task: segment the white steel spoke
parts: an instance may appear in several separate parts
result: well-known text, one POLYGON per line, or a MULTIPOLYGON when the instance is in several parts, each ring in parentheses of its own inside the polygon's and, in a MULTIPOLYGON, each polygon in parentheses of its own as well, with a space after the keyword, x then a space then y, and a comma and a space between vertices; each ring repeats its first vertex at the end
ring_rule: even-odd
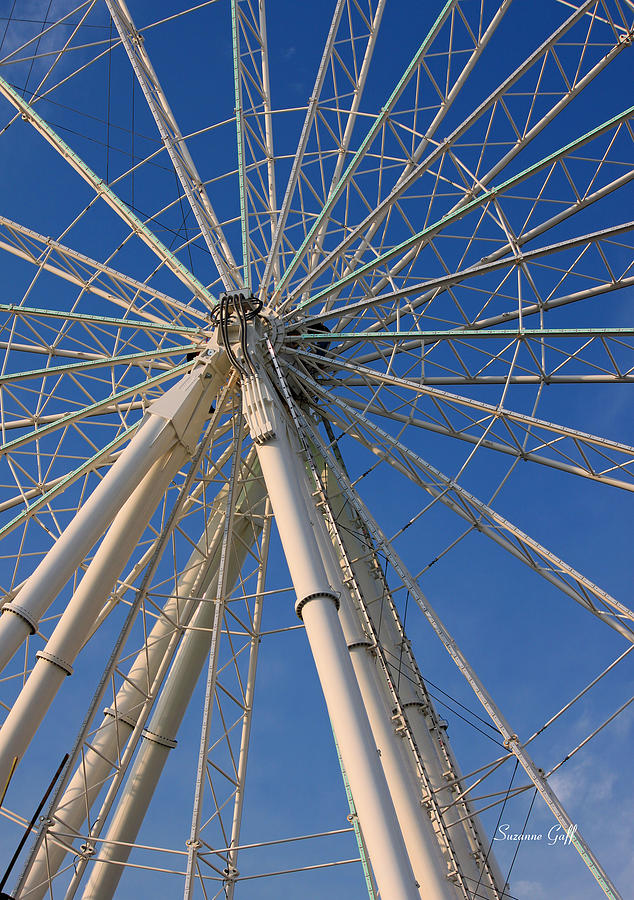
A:
MULTIPOLYGON (((474 49, 448 93, 443 99, 437 114, 426 130, 424 137, 419 143, 399 178, 396 186, 390 194, 361 226, 357 226, 341 248, 354 240, 354 236, 360 234, 366 222, 371 223, 363 242, 370 242, 387 212, 405 190, 428 166, 416 166, 417 162, 432 141, 435 134, 473 70, 511 3, 503 1, 486 30, 481 36, 474 49)), ((322 269, 315 260, 309 276, 305 278, 291 296, 298 296, 306 290, 322 269)), ((324 267, 328 266, 339 252, 338 247, 324 267)), ((354 268, 354 263, 349 263, 348 268, 354 268)))
POLYGON ((215 304, 215 299, 205 287, 151 231, 93 170, 88 166, 35 110, 29 103, 22 98, 4 79, 0 77, 0 92, 20 113, 93 189, 128 226, 158 257, 165 266, 190 290, 211 309, 215 304))
MULTIPOLYGON (((628 639, 634 642, 634 629, 627 623, 634 620, 634 612, 549 551, 454 481, 446 476, 396 439, 341 400, 333 398, 332 402, 354 422, 362 426, 372 437, 381 441, 385 447, 397 450, 402 458, 419 470, 419 475, 392 456, 387 450, 377 450, 383 458, 437 499, 520 559, 594 615, 628 639)), ((352 435, 366 445, 374 445, 357 430, 352 435)), ((313 390, 319 386, 312 384, 313 390)))
POLYGON ((243 105, 243 68, 240 41, 241 22, 240 17, 240 0, 231 0, 231 13, 235 104, 238 176, 242 241, 242 283, 249 292, 251 288, 251 250, 249 205, 245 151, 245 111, 243 105))
MULTIPOLYGON (((353 94, 354 98, 347 116, 344 131, 338 151, 336 164, 329 184, 328 195, 329 197, 335 188, 339 184, 351 142, 353 132, 362 98, 369 69, 376 42, 386 0, 379 0, 376 6, 363 59, 359 68, 359 73, 353 87, 353 94)), ((322 249, 324 240, 327 232, 328 220, 324 220, 314 237, 314 248, 309 266, 309 270, 313 268, 322 249)))
MULTIPOLYGON (((479 400, 443 391, 416 381, 378 372, 359 365, 339 362, 339 370, 353 372, 360 376, 360 382, 370 386, 374 383, 401 387, 416 394, 430 397, 440 412, 441 424, 430 415, 429 421, 350 399, 346 401, 351 407, 381 414, 396 421, 411 422, 419 427, 447 435, 491 448, 632 491, 634 483, 614 476, 617 472, 622 476, 633 475, 634 447, 514 411, 500 405, 496 406, 479 400), (467 417, 465 426, 453 425, 449 418, 456 407, 467 408, 484 414, 484 418, 467 417), (502 426, 500 435, 506 438, 505 443, 481 439, 480 427, 495 438, 501 436, 490 426, 494 424, 502 426), (552 459, 535 452, 553 448, 557 455, 552 459), (525 445, 525 439, 530 433, 536 444, 528 449, 525 445), (590 462, 589 457, 595 460, 594 466, 590 462), (469 433, 476 424, 475 433, 469 433), (599 449, 599 457, 593 454, 599 449), (574 465, 573 458, 579 459, 574 465)), ((300 354, 306 357, 320 364, 321 358, 313 354, 300 354)))
MULTIPOLYGON (((476 198, 459 206, 455 211, 449 213, 433 224, 426 227, 364 265, 357 267, 354 271, 335 282, 324 294, 328 294, 336 292, 346 285, 359 279, 365 274, 402 255, 411 248, 416 249, 440 232, 449 224, 455 222, 474 210, 498 198, 530 177, 546 168, 554 166, 563 158, 572 151, 580 148, 594 139, 614 129, 618 129, 634 115, 634 107, 630 107, 608 120, 601 125, 547 156, 527 169, 497 186, 485 190, 476 198)), ((320 299, 320 294, 310 300, 320 299)))
POLYGON ((0 386, 6 383, 12 384, 27 379, 41 378, 43 376, 54 376, 58 374, 81 371, 116 365, 125 365, 139 363, 162 357, 168 357, 172 355, 178 355, 199 349, 197 344, 187 344, 180 347, 157 349, 152 351, 130 354, 123 354, 119 356, 101 357, 97 356, 93 359, 61 366, 23 371, 0 376, 0 386))
MULTIPOLYGON (((79 287, 84 291, 94 294, 138 315, 142 316, 157 324, 163 321, 153 310, 145 308, 148 301, 157 300, 169 309, 179 310, 199 319, 204 318, 200 312, 163 293, 108 266, 4 217, 0 217, 0 226, 3 230, 5 237, 0 243, 2 249, 79 287)), ((164 325, 169 329, 169 322, 164 325)))
POLYGON ((9 313, 17 317, 23 317, 46 318, 83 322, 93 325, 115 326, 117 328, 125 328, 138 329, 145 332, 155 332, 181 334, 185 337, 189 337, 200 334, 200 328, 188 326, 182 326, 160 322, 145 321, 69 311, 60 311, 52 309, 28 307, 22 304, 19 305, 0 303, 0 311, 9 313))
MULTIPOLYGON (((304 320, 306 325, 331 319, 344 312, 347 320, 356 312, 373 306, 418 294, 434 296, 439 292, 471 278, 518 266, 524 267, 536 260, 551 256, 563 251, 582 248, 585 253, 590 246, 599 246, 602 240, 608 241, 631 232, 634 228, 634 222, 627 222, 601 232, 583 235, 563 242, 532 250, 509 259, 497 259, 469 269, 452 273, 429 282, 411 285, 387 294, 381 294, 354 304, 347 304, 341 309, 334 307, 320 314, 306 316, 304 320)), ((619 280, 611 279, 606 286, 606 291, 614 288, 619 280)), ((313 299, 318 300, 329 294, 331 290, 327 289, 320 295, 316 295, 313 299)), ((630 282, 626 277, 625 287, 630 282)))
MULTIPOLYGON (((292 302, 292 298, 307 288, 321 272, 331 266, 344 249, 348 246, 366 230, 361 250, 366 248, 383 220, 406 190, 412 184, 433 165, 472 124, 511 87, 523 73, 533 65, 571 26, 577 22, 591 3, 587 1, 579 11, 571 16, 531 58, 519 69, 447 139, 441 143, 424 161, 414 165, 426 147, 449 107, 454 95, 453 89, 443 101, 436 117, 405 167, 393 190, 363 222, 353 230, 346 238, 324 261, 322 265, 314 266, 310 274, 285 302, 286 307, 292 302)), ((475 62, 506 10, 506 5, 502 4, 473 54, 454 86, 459 89, 471 70, 471 63, 475 62)), ((359 258, 360 250, 346 266, 348 271, 354 270, 359 258)), ((307 299, 300 306, 311 301, 307 299)), ((467 196, 465 202, 471 197, 467 196)))
MULTIPOLYGON (((266 17, 265 0, 239 0, 232 7, 232 25, 234 33, 234 70, 236 101, 236 117, 238 148, 238 169, 241 203, 245 201, 242 215, 248 241, 248 254, 259 277, 261 263, 267 254, 276 229, 277 217, 277 200, 276 173, 266 17)), ((279 261, 274 257, 274 272, 279 271, 279 261)))
MULTIPOLYGON (((362 246, 347 266, 347 272, 355 271, 362 251, 366 248, 377 227, 410 185, 427 172, 437 161, 441 167, 446 154, 454 154, 452 149, 477 121, 490 110, 495 111, 499 103, 504 104, 510 89, 543 58, 555 53, 555 47, 565 33, 581 19, 593 3, 585 3, 511 76, 453 132, 447 140, 440 143, 436 149, 412 171, 411 165, 407 168, 391 194, 351 233, 321 265, 315 266, 309 276, 292 295, 297 296, 325 269, 329 268, 342 252, 370 226, 369 234, 364 237, 362 246)), ((471 180, 462 199, 449 211, 452 213, 469 204, 473 198, 484 190, 489 182, 583 90, 622 50, 627 43, 619 37, 613 48, 582 78, 568 88, 563 98, 529 130, 525 134, 519 135, 511 150, 485 175, 471 180)), ((397 271, 415 258, 416 249, 412 248, 398 264, 397 271)), ((330 294, 336 296, 339 287, 335 283, 330 294)), ((384 279, 379 282, 378 289, 386 283, 384 279)), ((292 301, 290 297, 284 305, 292 301)), ((312 302, 309 298, 303 303, 312 302)))
POLYGON ((414 55, 372 126, 367 133, 337 184, 330 193, 325 205, 289 265, 285 270, 272 298, 272 303, 281 297, 281 292, 299 265, 321 223, 331 211, 370 145, 383 126, 413 74, 432 44, 435 38, 450 14, 457 0, 447 0, 433 26, 414 55))
POLYGON ((296 151, 281 207, 262 279, 261 288, 262 292, 261 299, 265 297, 271 278, 275 274, 274 267, 278 262, 280 245, 290 210, 291 203, 299 176, 310 133, 330 59, 333 51, 337 30, 345 4, 345 0, 337 0, 323 53, 296 151))
POLYGON ((239 272, 208 196, 204 185, 198 173, 148 55, 144 42, 133 22, 124 0, 106 0, 108 8, 157 126, 163 143, 168 153, 226 290, 241 286, 239 272))

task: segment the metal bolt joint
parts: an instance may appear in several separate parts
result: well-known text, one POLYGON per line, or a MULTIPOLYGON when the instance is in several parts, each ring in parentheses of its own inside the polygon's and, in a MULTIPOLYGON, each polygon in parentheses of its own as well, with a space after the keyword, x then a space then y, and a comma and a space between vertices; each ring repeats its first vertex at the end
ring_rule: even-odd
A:
POLYGON ((310 594, 300 600, 297 601, 295 608, 296 613, 301 621, 302 617, 302 611, 305 605, 309 602, 316 599, 328 599, 334 602, 337 610, 339 610, 340 604, 339 598, 333 593, 325 591, 321 591, 310 594))

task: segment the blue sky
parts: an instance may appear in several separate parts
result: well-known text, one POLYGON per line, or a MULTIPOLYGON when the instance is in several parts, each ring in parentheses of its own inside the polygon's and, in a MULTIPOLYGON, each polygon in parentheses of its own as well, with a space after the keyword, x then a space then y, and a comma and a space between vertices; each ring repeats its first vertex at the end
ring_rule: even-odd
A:
MULTIPOLYGON (((466 526, 438 503, 395 543, 413 573, 440 557, 421 577, 421 586, 521 737, 530 735, 624 649, 624 640, 481 535, 473 532, 446 555, 441 555, 466 526)), ((304 635, 298 630, 266 636, 261 649, 243 840, 248 842, 347 827, 347 811, 325 709, 304 635)), ((218 123, 217 127, 191 140, 191 151, 208 188, 236 255, 240 248, 236 178, 229 6, 223 0, 146 33, 146 45, 184 134, 218 123)), ((495 509, 617 598, 632 606, 631 493, 521 461, 494 501, 495 509)), ((96 172, 113 182, 137 158, 159 149, 152 122, 119 47, 109 68, 106 57, 55 94, 57 104, 41 102, 40 110, 96 172)), ((631 745, 633 720, 631 707, 558 772, 552 783, 622 892, 633 882, 631 745)), ((0 214, 57 238, 92 199, 92 191, 19 119, 0 137, 0 214)), ((283 191, 328 27, 332 3, 304 4, 271 0, 267 7, 273 104, 284 112, 274 117, 279 199, 283 191)), ((401 592, 396 595, 424 677, 428 677, 463 771, 472 771, 499 753, 490 730, 469 711, 485 715, 417 609, 401 592)), ((112 622, 79 660, 71 689, 60 695, 45 723, 46 737, 31 749, 22 767, 31 777, 10 789, 7 805, 28 816, 75 731, 111 646, 118 621, 112 622)), ((457 102, 445 127, 448 132, 571 11, 565 3, 515 3, 457 102)), ((632 445, 631 384, 552 385, 540 394, 537 416, 632 445)), ((188 712, 140 840, 183 850, 189 827, 193 776, 200 726, 201 683, 188 712)), ((522 845, 512 869, 511 895, 526 900, 572 897, 588 900, 600 894, 575 851, 544 840, 522 845)), ((631 62, 625 53, 529 147, 509 176, 630 105, 631 62)), ((400 0, 387 8, 361 110, 376 115, 438 10, 400 0)), ((532 747, 538 764, 550 768, 632 695, 634 679, 629 658, 532 747)), ((359 491, 389 536, 399 531, 429 499, 384 463, 359 482, 359 491)), ((349 833, 287 848, 259 851, 241 864, 252 873, 356 856, 355 840, 349 833)), ((175 178, 164 153, 134 176, 123 177, 116 191, 142 215, 152 215, 175 198, 175 178)), ((551 313, 549 327, 631 326, 631 290, 623 290, 551 313)), ((110 212, 97 205, 63 236, 67 244, 102 261, 114 252, 127 232, 110 212)), ((461 470, 472 446, 410 428, 403 440, 451 477, 461 470)), ((305 874, 300 888, 305 899, 324 896, 363 898, 365 892, 357 865, 305 874)), ((485 501, 497 490, 512 460, 481 449, 461 475, 461 484, 485 501)), ((629 219, 627 194, 623 191, 554 233, 560 239, 629 219)), ((67 309, 77 291, 44 274, 28 298, 31 305, 67 309)), ((508 802, 498 824, 499 806, 482 815, 490 835, 499 824, 521 832, 532 793, 508 802)), ((138 242, 130 242, 113 259, 119 269, 144 280, 153 268, 153 256, 138 242)), ((33 271, 12 257, 6 259, 2 303, 21 300, 33 271)), ((297 624, 287 592, 266 600, 263 628, 272 630, 297 624)), ((339 442, 352 479, 362 475, 377 459, 348 437, 339 442)), ((181 258, 206 283, 215 278, 207 252, 199 240, 181 258)), ((238 895, 257 900, 281 896, 284 880, 246 881, 238 895)), ((41 72, 39 61, 0 71, 14 85, 33 89, 41 72)), ((159 216, 156 231, 168 245, 183 222, 179 203, 159 216)), ((507 407, 530 413, 536 397, 536 387, 513 386, 505 399, 507 407)), ((289 578, 274 534, 268 589, 286 587, 289 578)), ((23 20, 10 25, 2 55, 35 34, 39 24, 23 20)), ((117 893, 124 900, 155 887, 147 874, 132 872, 117 893)), ((553 820, 538 798, 526 830, 547 835, 553 820)), ((152 285, 185 300, 186 290, 163 270, 152 279, 152 285)), ((156 20, 156 3, 130 3, 138 27, 156 20)), ((99 7, 88 21, 98 41, 110 38, 105 11, 99 7)), ((501 839, 493 845, 504 874, 512 863, 515 845, 501 839)), ((631 141, 612 150, 616 173, 631 165, 631 141)), ((465 388, 464 393, 497 404, 501 387, 465 388)), ((47 4, 32 0, 21 5, 22 19, 41 19, 47 4)), ((408 199, 411 221, 425 222, 425 197, 408 199)), ((34 354, 12 355, 8 365, 27 368, 43 364, 34 354)), ((59 409, 78 400, 73 383, 62 383, 59 409)), ((506 790, 513 770, 506 763, 490 790, 506 790)), ((11 848, 20 830, 4 820, 0 826, 11 848)), ((625 240, 613 253, 626 266, 632 251, 625 240)), ((352 147, 359 143, 369 118, 356 125, 352 147)), ((56 69, 59 79, 73 69, 66 57, 56 69)), ((161 16, 180 10, 179 3, 161 3, 161 16)), ((82 298, 80 309, 96 311, 94 298, 82 298)), ((2 100, 0 128, 13 113, 2 100)), ((72 7, 52 2, 51 17, 72 7)), ((631 358, 631 339, 622 345, 623 359, 631 358)), ((89 50, 76 52, 75 61, 89 59, 89 50)), ((519 195, 511 214, 528 201, 519 195)), ((58 47, 58 34, 42 44, 58 47)), ((78 439, 74 452, 88 452, 78 439)), ((520 771, 513 784, 526 782, 520 771)))

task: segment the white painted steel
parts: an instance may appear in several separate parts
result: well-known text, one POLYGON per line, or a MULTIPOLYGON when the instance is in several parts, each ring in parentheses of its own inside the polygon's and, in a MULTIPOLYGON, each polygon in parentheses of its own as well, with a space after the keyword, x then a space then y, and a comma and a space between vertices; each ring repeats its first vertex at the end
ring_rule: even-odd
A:
POLYGON ((389 706, 379 680, 379 674, 374 659, 374 642, 363 630, 349 591, 343 583, 341 569, 334 556, 334 548, 326 533, 324 520, 314 512, 314 503, 312 513, 315 524, 315 534, 332 591, 339 597, 339 618, 374 739, 415 878, 420 886, 420 896, 426 900, 455 900, 459 896, 447 877, 448 868, 435 837, 428 814, 422 802, 421 788, 403 754, 402 738, 397 737, 389 706))
MULTIPOLYGON (((204 532, 184 569, 174 596, 169 598, 148 636, 146 646, 141 649, 118 691, 114 702, 84 752, 82 761, 55 810, 53 825, 49 826, 45 845, 41 846, 30 870, 24 878, 24 886, 20 896, 29 900, 41 900, 47 893, 48 878, 60 869, 68 848, 68 835, 78 834, 97 796, 122 752, 129 753, 128 739, 138 728, 137 721, 144 720, 147 697, 153 694, 155 679, 160 684, 160 670, 172 659, 181 638, 183 628, 187 628, 198 604, 196 598, 205 593, 217 570, 224 524, 227 490, 225 486, 218 494, 204 532)), ((261 480, 253 478, 245 482, 245 489, 240 501, 247 511, 262 500, 263 488, 261 480)), ((98 816, 92 815, 93 826, 90 832, 92 837, 100 831, 108 811, 102 807, 98 816)), ((248 548, 251 531, 240 521, 238 531, 241 547, 248 548)), ((245 460, 245 470, 250 472, 255 458, 253 453, 245 460)), ((83 860, 79 861, 77 869, 83 869, 83 860)), ((112 786, 104 803, 109 801, 112 786)))
MULTIPOLYGON (((200 320, 205 320, 201 312, 188 307, 180 301, 77 251, 10 219, 0 216, 0 234, 7 238, 0 237, 0 249, 18 257, 86 291, 104 299, 147 321, 168 329, 174 326, 165 322, 143 304, 137 305, 133 297, 143 298, 148 297, 158 300, 174 310, 179 310, 200 320), (90 279, 81 278, 77 271, 78 267, 90 273, 90 279)), ((47 315, 62 317, 60 311, 46 310, 47 315)), ((73 314, 67 312, 68 320, 72 320, 73 314)))
POLYGON ((275 436, 256 447, 261 467, 297 598, 297 609, 303 620, 335 735, 339 746, 377 883, 383 896, 396 900, 420 897, 379 759, 337 612, 337 601, 331 590, 311 522, 302 503, 297 502, 305 490, 306 473, 298 457, 300 450, 297 441, 291 442, 289 421, 276 403, 275 408, 275 436))
POLYGON ((0 782, 6 782, 14 757, 22 758, 57 693, 68 675, 72 675, 72 666, 91 630, 93 622, 113 587, 132 551, 139 541, 160 498, 183 460, 185 454, 177 452, 156 462, 120 510, 99 547, 77 589, 45 646, 11 710, 0 729, 0 782))
MULTIPOLYGON (((143 820, 170 751, 175 744, 176 736, 193 691, 200 676, 209 650, 210 633, 219 610, 217 599, 219 552, 222 533, 221 528, 216 535, 213 575, 202 602, 198 602, 188 630, 182 640, 132 767, 118 805, 82 896, 82 900, 105 900, 114 896, 123 868, 121 864, 126 861, 143 820)), ((242 567, 254 532, 248 520, 242 518, 236 526, 237 537, 232 546, 228 562, 227 583, 233 586, 242 567)), ((263 499, 262 482, 253 481, 247 504, 257 503, 263 499)), ((224 508, 220 516, 224 520, 224 508)))
MULTIPOLYGON (((360 521, 354 520, 335 479, 331 475, 329 495, 337 521, 342 524, 340 535, 364 601, 364 609, 377 635, 399 698, 404 717, 412 735, 427 781, 422 785, 417 762, 401 728, 400 749, 405 767, 419 797, 425 792, 425 805, 431 809, 447 807, 446 811, 434 819, 437 842, 445 847, 446 861, 452 870, 456 866, 469 887, 481 880, 480 890, 483 897, 496 897, 490 890, 492 878, 499 891, 504 886, 504 879, 478 817, 467 802, 454 804, 462 776, 419 673, 395 606, 379 570, 371 570, 369 548, 358 536, 360 521), (403 677, 398 676, 402 666, 403 677)), ((390 702, 384 678, 378 678, 384 705, 390 702)))
POLYGON ((337 475, 339 481, 351 504, 366 526, 415 600, 449 655, 476 695, 503 738, 504 745, 517 759, 563 829, 604 892, 612 900, 622 900, 621 896, 550 785, 543 771, 536 765, 458 645, 428 602, 424 594, 359 497, 352 492, 350 484, 327 448, 319 441, 321 448, 337 475))
POLYGON ((444 504, 450 507, 462 518, 473 523, 477 521, 478 530, 490 537, 549 581, 606 624, 623 635, 629 642, 634 642, 634 630, 622 620, 634 620, 634 612, 548 550, 448 477, 361 414, 353 410, 343 401, 337 400, 337 405, 355 420, 359 421, 372 434, 400 453, 422 471, 437 482, 425 481, 378 445, 368 440, 359 432, 355 435, 359 441, 371 447, 373 451, 444 504), (538 556, 537 561, 520 550, 523 544, 538 556), (610 612, 609 616, 593 603, 593 597, 610 612), (505 532, 516 541, 516 545, 499 532, 505 532), (454 492, 461 502, 457 503, 452 496, 454 492), (540 564, 539 558, 546 562, 546 566, 540 564))
POLYGON ((94 734, 79 766, 72 778, 55 811, 55 823, 49 827, 45 846, 41 848, 27 877, 21 895, 26 900, 41 900, 48 892, 48 876, 56 874, 67 853, 67 848, 61 840, 61 835, 78 833, 98 793, 112 769, 121 747, 125 746, 144 704, 147 690, 153 684, 162 661, 166 655, 174 652, 176 644, 180 641, 181 633, 175 622, 187 627, 197 603, 191 598, 206 590, 214 571, 212 564, 217 558, 224 514, 223 495, 221 491, 204 533, 186 565, 175 595, 167 600, 162 615, 156 621, 148 636, 147 645, 138 654, 117 693, 115 702, 94 734))
POLYGON ((213 377, 211 365, 185 376, 149 408, 146 420, 129 444, 71 521, 19 592, 16 599, 4 605, 0 623, 0 669, 4 667, 29 634, 36 629, 40 618, 46 611, 90 550, 112 521, 115 515, 151 466, 178 443, 196 442, 203 422, 208 413, 211 400, 217 393, 226 373, 221 364, 213 377))

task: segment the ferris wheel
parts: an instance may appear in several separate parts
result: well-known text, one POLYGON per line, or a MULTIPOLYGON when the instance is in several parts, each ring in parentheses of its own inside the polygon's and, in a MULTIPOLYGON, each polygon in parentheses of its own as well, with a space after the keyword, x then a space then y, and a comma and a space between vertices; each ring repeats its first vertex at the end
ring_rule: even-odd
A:
POLYGON ((331 0, 317 4, 230 0, 200 2, 6 2, 0 24, 0 249, 2 256, 0 411, 1 660, 0 703, 1 895, 27 900, 148 896, 198 898, 340 897, 391 900, 530 900, 562 896, 620 898, 629 865, 632 719, 631 494, 634 489, 632 246, 634 4, 629 0, 568 2, 331 0))

